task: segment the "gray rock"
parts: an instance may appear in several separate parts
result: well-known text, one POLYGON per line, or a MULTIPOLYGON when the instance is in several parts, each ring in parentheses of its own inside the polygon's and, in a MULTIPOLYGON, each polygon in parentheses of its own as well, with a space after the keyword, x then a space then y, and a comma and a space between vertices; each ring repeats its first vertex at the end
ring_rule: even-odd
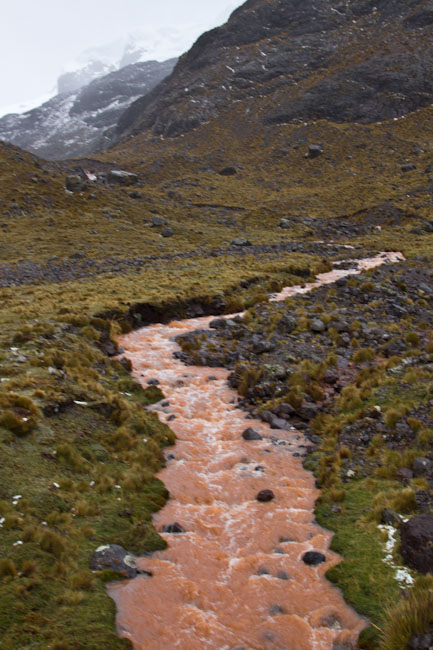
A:
POLYGON ((400 480, 404 482, 409 482, 413 477, 413 471, 407 468, 399 468, 396 473, 396 477, 400 480))
POLYGON ((209 323, 209 327, 212 329, 222 329, 226 328, 227 324, 227 319, 223 318, 217 318, 213 320, 209 323))
POLYGON ((125 577, 130 578, 134 578, 138 573, 136 565, 135 557, 129 553, 122 546, 112 544, 99 547, 93 555, 90 562, 90 568, 95 571, 99 571, 110 570, 116 572, 125 577))
POLYGON ((306 421, 309 421, 313 419, 318 415, 319 411, 319 407, 312 403, 308 402, 304 402, 301 407, 297 412, 302 419, 306 421))
POLYGON ((413 473, 415 477, 422 477, 431 476, 433 473, 433 461, 427 458, 420 457, 415 460, 413 464, 413 473))
POLYGON ((137 184, 139 179, 137 175, 133 173, 122 170, 109 170, 107 178, 110 183, 115 183, 127 186, 137 184))
POLYGON ((325 373, 323 378, 324 382, 330 385, 336 384, 339 378, 339 375, 337 371, 333 369, 327 369, 325 373))
POLYGON ((158 216, 154 216, 152 219, 152 227, 158 227, 167 225, 167 221, 165 218, 158 216))
POLYGON ((433 646, 433 633, 427 633, 425 634, 421 634, 415 635, 409 640, 407 648, 409 650, 431 650, 433 646))
POLYGON ((75 175, 70 175, 66 177, 65 182, 65 186, 68 191, 73 192, 78 192, 85 191, 88 187, 87 183, 82 179, 82 177, 77 174, 75 175))
POLYGON ((381 523, 386 525, 390 525, 396 527, 400 526, 402 520, 400 516, 394 510, 390 509, 384 509, 381 516, 381 523))
POLYGON ((292 228, 292 224, 288 219, 284 218, 280 220, 279 227, 283 229, 288 229, 292 228))
POLYGON ((274 416, 271 421, 270 424, 271 428, 273 429, 286 430, 288 427, 287 422, 285 419, 274 416))
POLYGON ((289 314, 284 314, 278 323, 278 331, 281 333, 287 333, 289 334, 295 330, 297 326, 297 319, 289 314))
POLYGON ((250 427, 249 426, 242 434, 242 438, 247 441, 249 441, 262 440, 263 438, 260 434, 250 427))
POLYGON ((321 319, 317 318, 314 318, 312 322, 310 327, 313 332, 320 333, 324 332, 326 330, 326 326, 321 319))
POLYGON ((321 145, 319 144, 311 144, 308 149, 308 153, 306 155, 307 158, 312 158, 310 159, 316 158, 323 154, 323 149, 321 145))
POLYGON ((231 243, 232 246, 241 247, 253 246, 252 245, 252 243, 248 240, 244 238, 235 238, 231 243))
POLYGON ((416 170, 416 165, 412 164, 406 164, 401 166, 401 170, 405 173, 411 171, 416 170))
POLYGON ((162 232, 162 237, 167 238, 169 238, 173 236, 174 234, 174 230, 170 227, 165 227, 162 232))

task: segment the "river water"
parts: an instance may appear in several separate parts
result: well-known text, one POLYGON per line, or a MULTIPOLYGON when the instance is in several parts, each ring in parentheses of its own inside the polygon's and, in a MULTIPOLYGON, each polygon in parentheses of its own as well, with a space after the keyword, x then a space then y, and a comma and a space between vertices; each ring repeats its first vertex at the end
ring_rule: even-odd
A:
MULTIPOLYGON (((177 436, 176 446, 167 451, 167 466, 158 475, 170 491, 171 499, 154 518, 155 527, 169 543, 169 549, 138 560, 139 568, 153 572, 153 578, 140 576, 133 580, 110 585, 109 592, 117 606, 118 634, 131 640, 135 650, 329 650, 348 650, 356 645, 356 640, 365 623, 344 601, 341 594, 323 576, 340 558, 329 550, 332 534, 314 523, 314 504, 319 495, 313 476, 301 467, 305 441, 299 431, 271 430, 263 421, 247 419, 246 413, 236 407, 238 394, 227 386, 228 370, 186 366, 172 355, 178 348, 173 337, 208 325, 213 316, 150 326, 122 337, 120 342, 132 363, 134 376, 145 386, 150 379, 157 378, 167 399, 152 407, 163 421, 168 423, 177 436), (305 565, 301 558, 310 549, 326 554, 326 562, 315 567, 305 565), (263 436, 261 441, 245 442, 241 433, 250 426, 263 436), (263 489, 271 489, 276 497, 270 502, 257 502, 256 495, 263 489), (186 532, 179 534, 162 533, 164 526, 178 522, 186 532)), ((279 300, 334 282, 341 277, 386 263, 394 263, 404 259, 400 253, 383 253, 375 258, 359 261, 356 269, 337 270, 318 276, 315 283, 286 289, 271 299, 279 300)))

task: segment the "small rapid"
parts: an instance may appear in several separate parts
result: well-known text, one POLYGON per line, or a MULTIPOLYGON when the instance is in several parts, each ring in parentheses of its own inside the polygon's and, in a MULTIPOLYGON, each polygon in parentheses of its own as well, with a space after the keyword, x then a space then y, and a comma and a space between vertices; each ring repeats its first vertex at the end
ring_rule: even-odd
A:
MULTIPOLYGON (((116 603, 119 634, 131 640, 135 650, 325 650, 355 647, 357 638, 365 623, 344 601, 341 594, 323 576, 340 559, 329 550, 332 534, 314 523, 314 505, 319 495, 312 474, 303 469, 301 458, 305 451, 305 440, 297 430, 274 430, 262 421, 251 419, 236 407, 238 396, 227 384, 229 372, 224 369, 186 366, 174 357, 176 336, 208 326, 213 316, 150 326, 122 337, 120 342, 132 363, 134 376, 145 386, 150 379, 157 378, 166 399, 152 407, 177 435, 177 446, 167 451, 167 465, 158 475, 170 492, 170 501, 154 518, 155 527, 168 542, 168 549, 139 559, 139 569, 152 572, 153 578, 140 576, 130 581, 109 585, 109 593, 116 603), (301 559, 307 551, 317 551, 326 555, 326 563, 308 567, 301 559), (246 442, 241 434, 249 426, 263 436, 262 440, 246 442), (264 489, 271 489, 276 497, 270 502, 257 502, 257 494, 264 489), (163 527, 178 522, 186 532, 178 534, 163 533, 163 527)), ((401 253, 383 253, 378 256, 357 262, 356 268, 335 270, 318 276, 314 283, 285 289, 271 300, 281 300, 376 266, 403 261, 401 253)))

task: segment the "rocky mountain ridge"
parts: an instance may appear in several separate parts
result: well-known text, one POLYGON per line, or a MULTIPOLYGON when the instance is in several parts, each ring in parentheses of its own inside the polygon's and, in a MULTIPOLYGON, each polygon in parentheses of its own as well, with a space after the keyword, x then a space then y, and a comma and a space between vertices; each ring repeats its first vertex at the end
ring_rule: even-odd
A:
POLYGON ((119 118, 132 102, 155 87, 164 77, 171 73, 177 59, 171 59, 164 62, 152 61, 132 64, 94 80, 80 88, 67 92, 60 93, 39 107, 25 113, 7 115, 0 119, 0 139, 11 142, 46 159, 61 159, 85 156, 105 147, 109 139, 105 133, 114 128, 119 118))
POLYGON ((235 11, 226 24, 202 35, 188 53, 182 56, 173 74, 149 94, 133 103, 120 119, 113 143, 125 136, 148 130, 167 137, 180 135, 214 118, 234 103, 245 102, 245 110, 259 111, 262 124, 286 123, 298 120, 327 119, 333 121, 370 123, 399 117, 433 102, 433 50, 431 36, 433 20, 433 4, 428 0, 393 1, 347 0, 335 4, 329 0, 300 2, 296 0, 249 0, 235 11), (261 106, 251 106, 247 103, 258 99, 261 106))

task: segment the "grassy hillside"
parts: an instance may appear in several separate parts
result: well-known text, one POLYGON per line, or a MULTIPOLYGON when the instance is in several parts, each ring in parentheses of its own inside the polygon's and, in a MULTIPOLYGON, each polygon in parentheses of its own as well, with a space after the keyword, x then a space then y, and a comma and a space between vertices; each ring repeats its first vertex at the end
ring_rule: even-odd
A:
MULTIPOLYGON (((263 301, 267 293, 303 280, 323 268, 323 260, 364 256, 379 250, 402 250, 410 262, 430 267, 433 253, 431 232, 433 108, 426 109, 397 121, 370 126, 336 125, 325 122, 265 128, 245 114, 245 104, 235 104, 226 115, 184 136, 168 141, 143 134, 91 160, 58 164, 43 162, 10 146, 0 146, 0 323, 0 623, 4 650, 128 648, 114 633, 112 601, 105 595, 104 581, 113 575, 91 573, 88 567, 92 552, 103 543, 118 543, 137 553, 164 546, 151 524, 151 513, 163 505, 168 493, 153 475, 163 464, 162 447, 175 442, 172 432, 144 408, 162 396, 157 389, 143 390, 130 379, 127 366, 107 355, 117 334, 137 324, 135 304, 147 303, 160 315, 169 307, 180 315, 187 313, 192 300, 207 310, 231 312, 263 301), (65 192, 65 177, 82 169, 96 172, 116 168, 138 173, 138 184, 128 187, 89 182, 85 192, 65 192), (315 159, 306 157, 310 143, 321 143, 324 153, 315 159), (356 246, 352 252, 318 243, 333 241, 356 246), (237 173, 231 176, 219 175, 222 168, 234 165, 237 173), (252 246, 232 244, 238 238, 248 239, 252 246), (171 237, 163 236, 164 227, 172 227, 171 237), (154 226, 155 216, 168 223, 154 226)), ((347 518, 325 517, 328 524, 338 529, 338 549, 344 556, 352 542, 350 500, 365 506, 352 488, 347 491, 347 518)), ((375 494, 390 477, 378 474, 370 488, 375 494)), ((337 584, 347 587, 344 568, 335 570, 337 584)), ((318 512, 324 517, 331 502, 326 496, 318 512)), ((391 391, 386 398, 391 408, 396 395, 391 391)), ((332 435, 323 452, 329 454, 332 435)))

